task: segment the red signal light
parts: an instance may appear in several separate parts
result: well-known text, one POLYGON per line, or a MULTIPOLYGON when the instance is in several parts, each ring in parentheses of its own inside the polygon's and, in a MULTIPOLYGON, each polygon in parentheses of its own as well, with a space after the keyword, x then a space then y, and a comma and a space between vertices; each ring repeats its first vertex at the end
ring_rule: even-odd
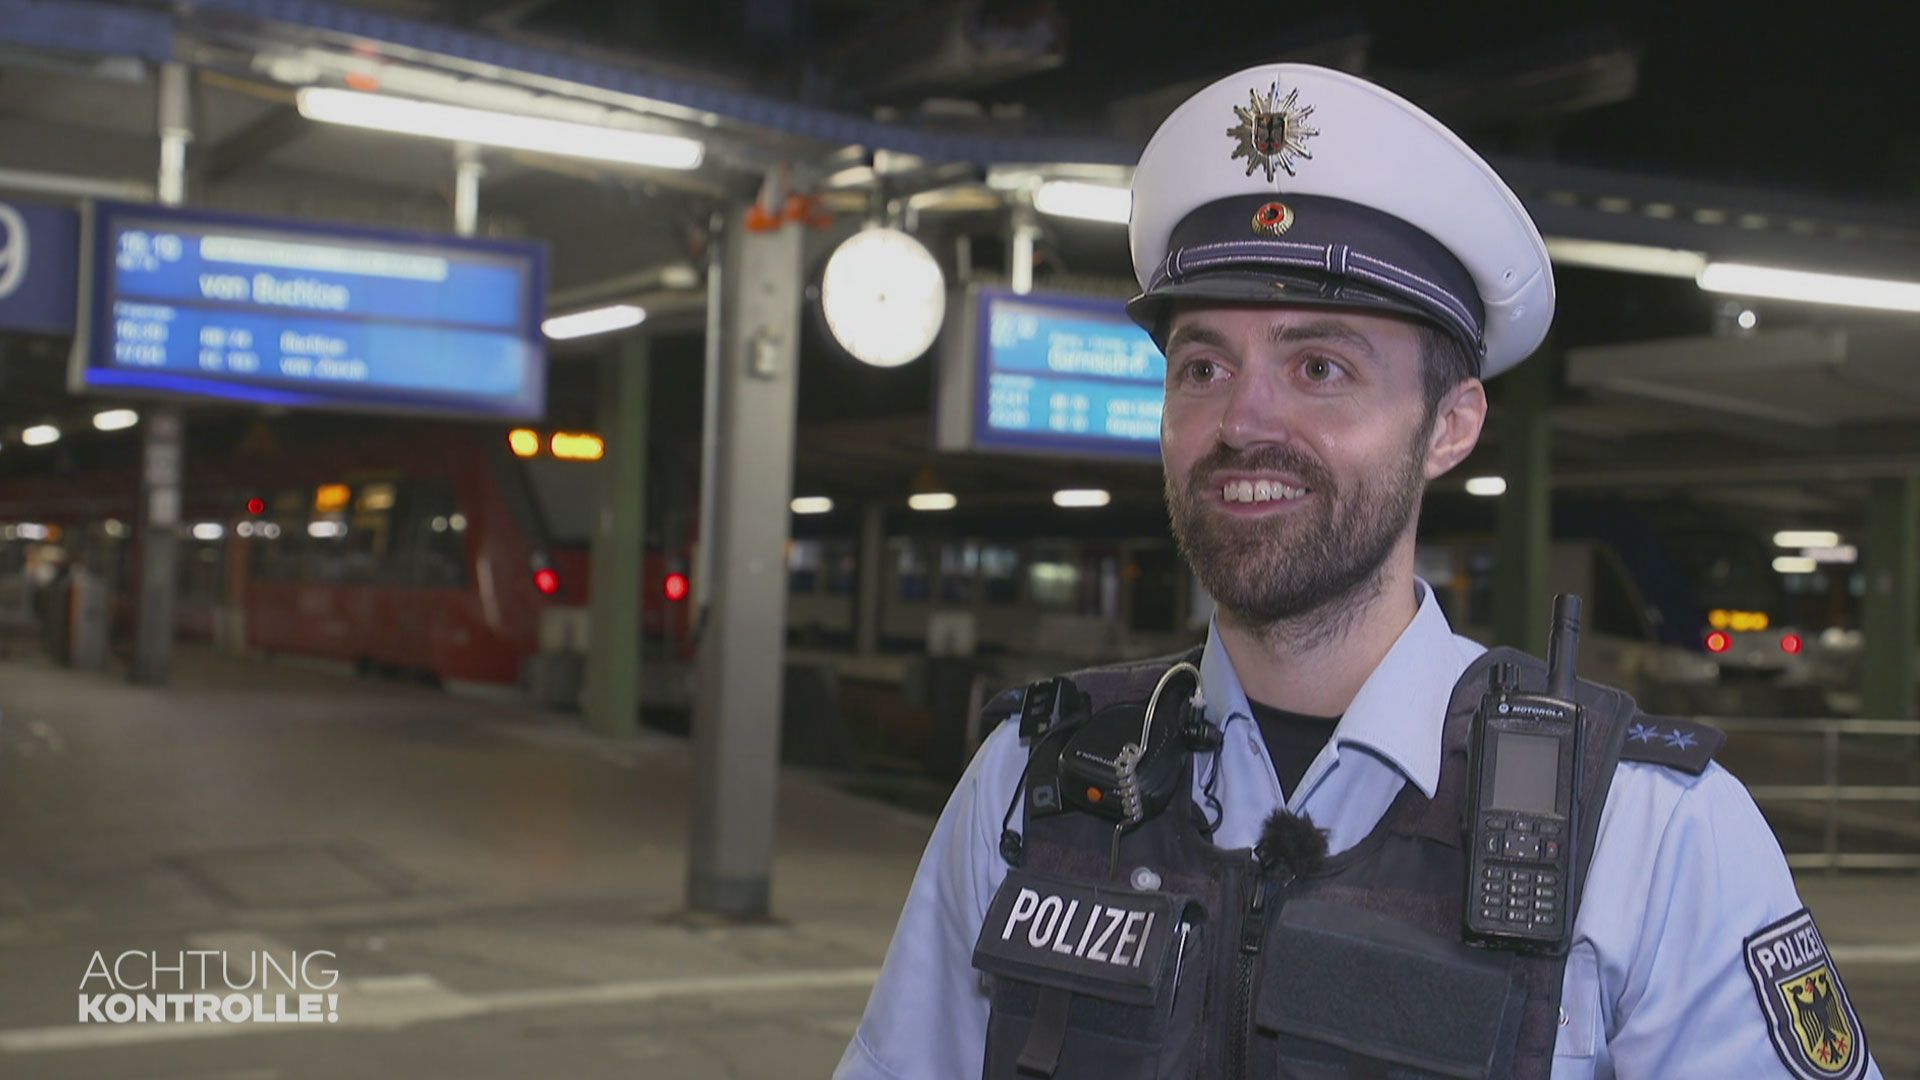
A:
POLYGON ((1790 655, 1798 655, 1803 650, 1803 641, 1799 634, 1789 633, 1782 637, 1780 645, 1783 651, 1790 655))
POLYGON ((1724 653, 1730 648, 1731 639, 1725 632, 1715 631, 1707 636, 1705 644, 1708 650, 1713 653, 1724 653))
POLYGON ((552 596, 557 593, 560 583, 558 573, 550 568, 542 568, 536 571, 533 578, 536 589, 544 595, 552 596))
POLYGON ((246 508, 249 514, 258 516, 263 513, 266 507, 264 500, 258 497, 252 497, 247 500, 246 504, 246 508))
POLYGON ((690 588, 689 581, 686 575, 678 572, 667 574, 664 583, 664 594, 667 600, 674 602, 682 601, 687 597, 690 588))

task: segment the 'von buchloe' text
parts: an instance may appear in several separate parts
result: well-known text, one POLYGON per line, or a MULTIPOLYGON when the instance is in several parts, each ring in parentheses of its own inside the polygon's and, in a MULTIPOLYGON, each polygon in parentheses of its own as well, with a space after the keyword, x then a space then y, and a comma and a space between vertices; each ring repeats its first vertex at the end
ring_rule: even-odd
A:
POLYGON ((235 302, 251 302, 260 304, 317 310, 342 311, 347 309, 352 298, 348 287, 307 278, 282 279, 266 273, 256 273, 250 278, 236 274, 201 274, 198 279, 201 294, 205 299, 235 302))

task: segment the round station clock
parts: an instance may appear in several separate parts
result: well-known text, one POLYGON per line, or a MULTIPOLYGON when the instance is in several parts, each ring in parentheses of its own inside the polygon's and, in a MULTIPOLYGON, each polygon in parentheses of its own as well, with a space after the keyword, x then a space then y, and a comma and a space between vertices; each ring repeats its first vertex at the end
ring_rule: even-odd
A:
POLYGON ((914 238, 897 229, 876 227, 858 232, 841 244, 828 259, 820 284, 820 306, 830 333, 854 358, 876 367, 902 366, 926 352, 936 339, 943 319, 946 299, 943 274, 931 253, 914 238))

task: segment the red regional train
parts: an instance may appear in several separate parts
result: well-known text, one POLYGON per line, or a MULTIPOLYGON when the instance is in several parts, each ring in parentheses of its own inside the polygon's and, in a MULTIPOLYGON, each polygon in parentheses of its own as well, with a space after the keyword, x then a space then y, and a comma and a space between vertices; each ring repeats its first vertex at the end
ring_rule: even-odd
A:
MULTIPOLYGON (((589 535, 597 509, 599 439, 591 435, 436 426, 281 451, 261 429, 225 462, 188 462, 182 498, 176 622, 179 636, 257 652, 325 658, 365 669, 426 675, 455 689, 529 689, 534 658, 549 653, 579 657, 585 646, 589 535)), ((49 547, 104 579, 114 600, 113 639, 123 650, 131 642, 139 571, 133 541, 138 478, 129 471, 67 477, 16 477, 0 483, 0 538, 8 548, 49 547)), ((682 560, 649 549, 642 570, 643 654, 684 661, 692 652, 682 560)))

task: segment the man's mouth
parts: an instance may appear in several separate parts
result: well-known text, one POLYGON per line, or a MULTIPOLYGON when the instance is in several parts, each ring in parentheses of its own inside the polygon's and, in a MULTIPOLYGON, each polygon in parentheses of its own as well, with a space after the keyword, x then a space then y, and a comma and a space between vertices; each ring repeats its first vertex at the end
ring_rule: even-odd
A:
POLYGON ((1311 489, 1278 480, 1227 479, 1219 484, 1220 499, 1227 503, 1250 504, 1283 503, 1297 501, 1311 494, 1311 489))

